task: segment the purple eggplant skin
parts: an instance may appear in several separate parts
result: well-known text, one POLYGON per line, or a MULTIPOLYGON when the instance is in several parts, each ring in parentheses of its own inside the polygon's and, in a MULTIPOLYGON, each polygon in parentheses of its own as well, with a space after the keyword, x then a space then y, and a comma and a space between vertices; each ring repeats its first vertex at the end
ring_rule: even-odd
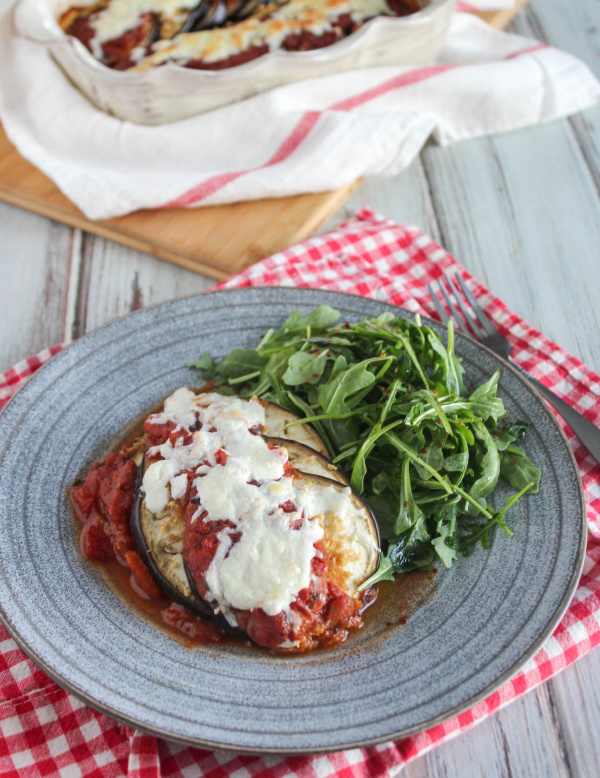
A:
POLYGON ((196 30, 200 28, 209 11, 212 9, 212 3, 208 0, 200 0, 200 2, 191 10, 183 24, 176 34, 181 34, 196 30))
POLYGON ((186 596, 172 585, 160 572, 150 553, 142 528, 141 519, 141 512, 143 496, 141 491, 141 487, 144 470, 145 457, 139 465, 134 502, 130 515, 130 527, 136 548, 138 554, 150 572, 154 581, 163 595, 177 604, 181 605, 189 610, 195 615, 205 617, 212 617, 213 613, 206 604, 197 602, 186 596))
POLYGON ((214 621, 228 633, 232 637, 244 640, 249 640, 249 636, 243 631, 236 627, 231 626, 222 614, 215 613, 207 602, 201 596, 196 583, 184 558, 184 568, 186 575, 193 597, 199 606, 210 609, 210 618, 214 621))
POLYGON ((139 467, 134 503, 130 515, 130 527, 138 554, 150 572, 154 581, 163 595, 170 600, 184 607, 196 616, 210 619, 227 632, 230 636, 247 639, 247 635, 240 630, 232 627, 222 615, 215 613, 208 603, 203 600, 199 593, 196 585, 186 563, 184 566, 193 596, 189 597, 185 595, 169 582, 161 573, 150 552, 142 529, 141 516, 143 496, 141 489, 144 467, 144 458, 139 467))
POLYGON ((332 462, 317 450, 294 440, 277 437, 264 436, 264 440, 271 446, 276 446, 281 448, 285 448, 288 452, 290 463, 298 470, 303 473, 320 475, 334 481, 341 483, 346 486, 350 486, 350 482, 340 469, 331 463, 332 462), (305 463, 310 461, 311 459, 314 464, 312 469, 305 467, 305 463))

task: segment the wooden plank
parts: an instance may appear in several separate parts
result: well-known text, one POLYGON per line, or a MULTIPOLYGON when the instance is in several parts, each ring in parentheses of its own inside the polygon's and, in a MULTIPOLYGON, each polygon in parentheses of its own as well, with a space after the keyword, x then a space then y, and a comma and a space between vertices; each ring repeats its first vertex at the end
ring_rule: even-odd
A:
POLYGON ((504 28, 510 24, 517 15, 526 7, 530 0, 515 0, 513 6, 509 9, 497 11, 478 12, 478 15, 485 21, 495 27, 500 28, 504 28))
POLYGON ((76 260, 77 248, 73 243, 72 231, 63 225, 43 221, 33 214, 0 203, 0 222, 2 269, 0 288, 0 310, 2 314, 2 325, 0 329, 0 372, 4 371, 23 358, 57 342, 64 340, 66 336, 65 321, 68 302, 68 290, 71 262, 76 260))
POLYGON ((539 690, 515 701, 506 709, 477 724, 474 728, 455 739, 443 744, 408 766, 405 771, 406 778, 487 778, 537 778, 550 775, 554 778, 569 778, 570 773, 562 753, 560 741, 543 691, 539 690))
POLYGON ((572 774, 578 776, 597 776, 600 762, 600 670, 600 652, 596 649, 552 680, 549 687, 552 691, 554 708, 560 724, 564 751, 571 766, 572 774))
POLYGON ((323 225, 320 231, 326 232, 338 225, 343 220, 350 219, 360 208, 366 206, 385 216, 401 223, 415 225, 439 242, 440 234, 427 179, 420 155, 398 177, 374 178, 367 179, 359 189, 351 195, 344 205, 342 212, 338 212, 323 225))
POLYGON ((596 266, 600 233, 600 199, 584 157, 568 122, 562 121, 444 148, 429 146, 422 155, 431 186, 445 247, 524 318, 595 369, 600 370, 600 343, 585 334, 600 330, 600 274, 590 271, 596 266), (494 186, 483 186, 484 181, 494 182, 494 186))
MULTIPOLYGON (((569 8, 569 13, 564 13, 562 0, 533 0, 526 13, 522 14, 515 26, 516 31, 522 34, 538 37, 572 54, 585 62, 596 76, 600 76, 600 31, 597 0, 579 0, 569 8)), ((597 187, 600 191, 600 107, 596 106, 574 116, 570 120, 597 187)))
POLYGON ((177 297, 201 292, 213 285, 213 281, 197 273, 171 265, 110 241, 106 241, 88 234, 84 239, 77 296, 78 302, 73 319, 73 333, 75 338, 117 317, 142 307, 177 297))
POLYGON ((90 221, 60 191, 53 182, 20 156, 0 127, 0 199, 89 232, 218 279, 225 278, 262 258, 311 235, 338 208, 358 184, 354 183, 331 192, 192 209, 172 209, 136 212, 122 217, 104 221, 90 221))

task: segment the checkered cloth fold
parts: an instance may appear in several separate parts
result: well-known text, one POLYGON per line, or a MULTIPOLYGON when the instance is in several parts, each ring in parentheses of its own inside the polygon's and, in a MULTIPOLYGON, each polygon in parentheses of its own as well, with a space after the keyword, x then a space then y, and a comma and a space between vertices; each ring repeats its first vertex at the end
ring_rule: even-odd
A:
MULTIPOLYGON (((0 627, 0 774, 5 777, 42 775, 153 778, 164 776, 201 776, 205 778, 285 778, 292 776, 311 778, 343 774, 344 778, 376 778, 396 773, 402 764, 467 729, 570 664, 600 642, 600 468, 563 423, 581 475, 587 505, 588 539, 584 570, 572 603, 554 634, 515 677, 475 707, 429 730, 397 742, 326 755, 286 757, 243 756, 180 746, 133 730, 95 711, 59 687, 25 657, 5 631, 0 627)), ((460 267, 444 249, 414 227, 401 226, 365 210, 337 230, 274 255, 215 287, 222 288, 274 285, 308 287, 358 294, 399 305, 410 311, 434 315, 426 284, 450 269, 460 267)), ((514 345, 515 360, 600 426, 600 377, 519 318, 462 269, 463 276, 494 321, 514 345)), ((0 377, 0 406, 4 404, 20 385, 62 347, 57 345, 20 363, 0 377)))

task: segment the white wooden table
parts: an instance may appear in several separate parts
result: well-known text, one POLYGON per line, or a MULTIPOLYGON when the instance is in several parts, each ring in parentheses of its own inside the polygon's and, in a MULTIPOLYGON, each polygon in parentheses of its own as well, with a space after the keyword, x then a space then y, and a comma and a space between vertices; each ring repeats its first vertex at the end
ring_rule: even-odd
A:
MULTIPOLYGON (((363 203, 396 220, 417 224, 443 244, 455 257, 520 315, 600 373, 600 106, 569 120, 493 138, 465 142, 446 149, 429 146, 411 168, 395 179, 367 181, 329 225, 335 225, 363 203)), ((0 204, 0 371, 50 344, 75 338, 114 317, 158 301, 207 289, 213 281, 12 207, 0 204)), ((405 767, 408 778, 578 776, 600 776, 600 650, 595 650, 553 680, 515 702, 474 729, 405 767)), ((600 77, 600 0, 533 0, 529 10, 516 21, 514 31, 532 35, 579 55, 600 77)))

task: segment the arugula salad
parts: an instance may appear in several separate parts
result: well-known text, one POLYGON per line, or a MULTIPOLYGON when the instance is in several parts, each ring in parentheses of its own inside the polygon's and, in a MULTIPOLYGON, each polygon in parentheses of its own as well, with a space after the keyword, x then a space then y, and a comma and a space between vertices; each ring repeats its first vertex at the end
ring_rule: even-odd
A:
POLYGON ((475 389, 466 388, 461 360, 455 355, 453 321, 449 321, 446 346, 436 331, 416 317, 414 323, 388 313, 353 324, 341 321, 339 312, 328 306, 320 306, 304 317, 295 310, 279 330, 269 330, 255 349, 235 349, 216 363, 208 352, 187 366, 203 370, 203 379, 213 381, 217 391, 268 400, 302 417, 295 424, 311 423, 325 443, 334 463, 349 475, 353 489, 363 496, 376 515, 384 547, 378 570, 361 588, 382 580, 393 580, 394 574, 430 566, 437 557, 448 568, 460 554, 467 555, 478 541, 487 549, 491 531, 497 526, 511 536, 504 515, 525 494, 537 493, 541 473, 517 445, 526 436, 527 422, 509 421, 501 398, 497 394, 501 370, 475 389), (516 491, 502 507, 494 507, 489 501, 501 477, 516 491))

